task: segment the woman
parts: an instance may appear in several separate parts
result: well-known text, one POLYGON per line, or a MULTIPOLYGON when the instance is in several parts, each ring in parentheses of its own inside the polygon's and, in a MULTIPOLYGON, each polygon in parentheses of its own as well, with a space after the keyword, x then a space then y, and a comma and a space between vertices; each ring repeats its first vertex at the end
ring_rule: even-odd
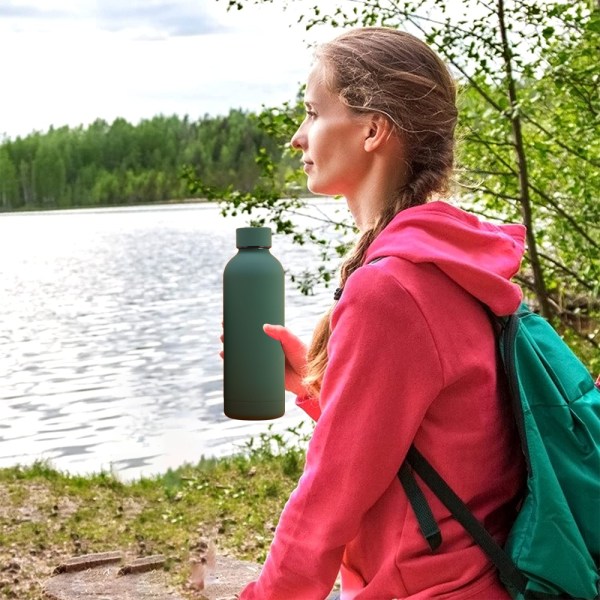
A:
POLYGON ((316 600, 328 597, 341 568, 341 599, 389 600, 393 598, 509 599, 492 565, 448 511, 424 488, 444 539, 439 551, 431 553, 396 475, 412 442, 416 445, 500 542, 504 541, 515 514, 524 475, 520 448, 497 369, 494 333, 484 305, 500 316, 516 310, 522 291, 509 280, 520 268, 525 234, 521 225, 495 226, 439 200, 447 188, 454 161, 454 131, 457 117, 455 85, 445 65, 427 45, 405 32, 384 28, 366 28, 349 31, 320 47, 305 90, 306 117, 290 143, 301 152, 309 188, 315 194, 344 196, 361 235, 353 252, 341 267, 341 282, 334 306, 316 329, 310 349, 284 327, 265 325, 265 333, 281 342, 287 359, 286 387, 298 395, 297 402, 317 422, 307 452, 305 469, 281 516, 261 577, 241 591, 241 600, 316 600))

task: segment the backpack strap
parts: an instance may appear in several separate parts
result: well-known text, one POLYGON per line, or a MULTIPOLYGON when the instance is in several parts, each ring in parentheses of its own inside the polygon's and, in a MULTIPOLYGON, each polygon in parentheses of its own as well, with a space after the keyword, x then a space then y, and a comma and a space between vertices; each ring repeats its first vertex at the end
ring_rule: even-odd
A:
POLYGON ((432 551, 437 550, 442 542, 442 536, 438 525, 427 501, 412 472, 408 461, 404 461, 397 474, 415 514, 421 532, 427 541, 432 551))
POLYGON ((421 490, 416 494, 414 488, 420 488, 410 468, 419 475, 424 482, 472 537, 498 569, 502 580, 508 585, 524 594, 527 580, 523 574, 519 571, 510 557, 475 517, 470 510, 420 452, 411 444, 405 461, 397 474, 407 495, 419 523, 421 530, 430 528, 428 512, 431 516, 431 511, 421 490), (427 507, 427 511, 422 508, 423 501, 427 507), (405 468, 408 463, 410 469, 405 468))

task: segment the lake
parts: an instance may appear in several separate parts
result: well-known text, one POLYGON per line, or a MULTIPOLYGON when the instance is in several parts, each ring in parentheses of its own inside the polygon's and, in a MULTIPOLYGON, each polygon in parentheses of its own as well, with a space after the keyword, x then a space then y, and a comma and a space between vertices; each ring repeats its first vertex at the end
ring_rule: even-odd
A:
MULTIPOLYGON (((273 421, 251 422, 231 420, 223 415, 221 342, 222 298, 222 271, 235 252, 235 228, 247 225, 247 218, 221 216, 219 207, 212 204, 180 204, 147 207, 90 209, 0 215, 0 468, 45 459, 60 470, 82 474, 110 469, 124 480, 157 473, 210 456, 220 457, 238 451, 252 437, 269 430, 278 433, 309 419, 293 403, 293 395, 287 394, 286 416, 273 421)), ((286 269, 286 325, 308 343, 317 320, 332 301, 333 288, 318 287, 312 296, 301 295, 289 274, 319 266, 317 250, 293 244, 288 236, 274 235, 272 252, 286 269)), ((310 202, 305 216, 294 217, 299 223, 324 214, 346 213, 342 202, 324 199, 310 202)), ((327 235, 338 235, 328 228, 327 235)))

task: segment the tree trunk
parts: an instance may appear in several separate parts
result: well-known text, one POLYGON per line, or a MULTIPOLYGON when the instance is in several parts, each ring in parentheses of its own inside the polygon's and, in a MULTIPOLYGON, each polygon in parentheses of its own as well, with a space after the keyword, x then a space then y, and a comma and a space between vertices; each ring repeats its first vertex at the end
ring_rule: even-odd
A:
POLYGON ((519 181, 519 199, 523 221, 527 231, 526 236, 529 256, 533 272, 535 294, 539 303, 541 314, 549 320, 553 313, 548 297, 543 270, 541 265, 536 243, 529 190, 528 167, 522 132, 521 119, 519 114, 517 93, 512 68, 512 55, 507 34, 504 9, 504 0, 497 1, 499 24, 502 42, 503 55, 511 114, 511 123, 518 169, 519 181))

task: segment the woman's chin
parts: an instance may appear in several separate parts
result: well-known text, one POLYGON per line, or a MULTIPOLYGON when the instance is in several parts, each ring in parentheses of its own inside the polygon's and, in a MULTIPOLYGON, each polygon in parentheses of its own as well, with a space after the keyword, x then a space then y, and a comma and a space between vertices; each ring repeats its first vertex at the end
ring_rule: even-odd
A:
POLYGON ((311 182, 310 177, 307 182, 307 188, 311 193, 315 195, 328 196, 332 196, 339 195, 335 192, 333 192, 325 186, 319 184, 318 182, 312 181, 311 182))
POLYGON ((312 193, 317 195, 321 193, 317 190, 319 190, 319 186, 312 181, 310 177, 307 180, 307 189, 312 193))

